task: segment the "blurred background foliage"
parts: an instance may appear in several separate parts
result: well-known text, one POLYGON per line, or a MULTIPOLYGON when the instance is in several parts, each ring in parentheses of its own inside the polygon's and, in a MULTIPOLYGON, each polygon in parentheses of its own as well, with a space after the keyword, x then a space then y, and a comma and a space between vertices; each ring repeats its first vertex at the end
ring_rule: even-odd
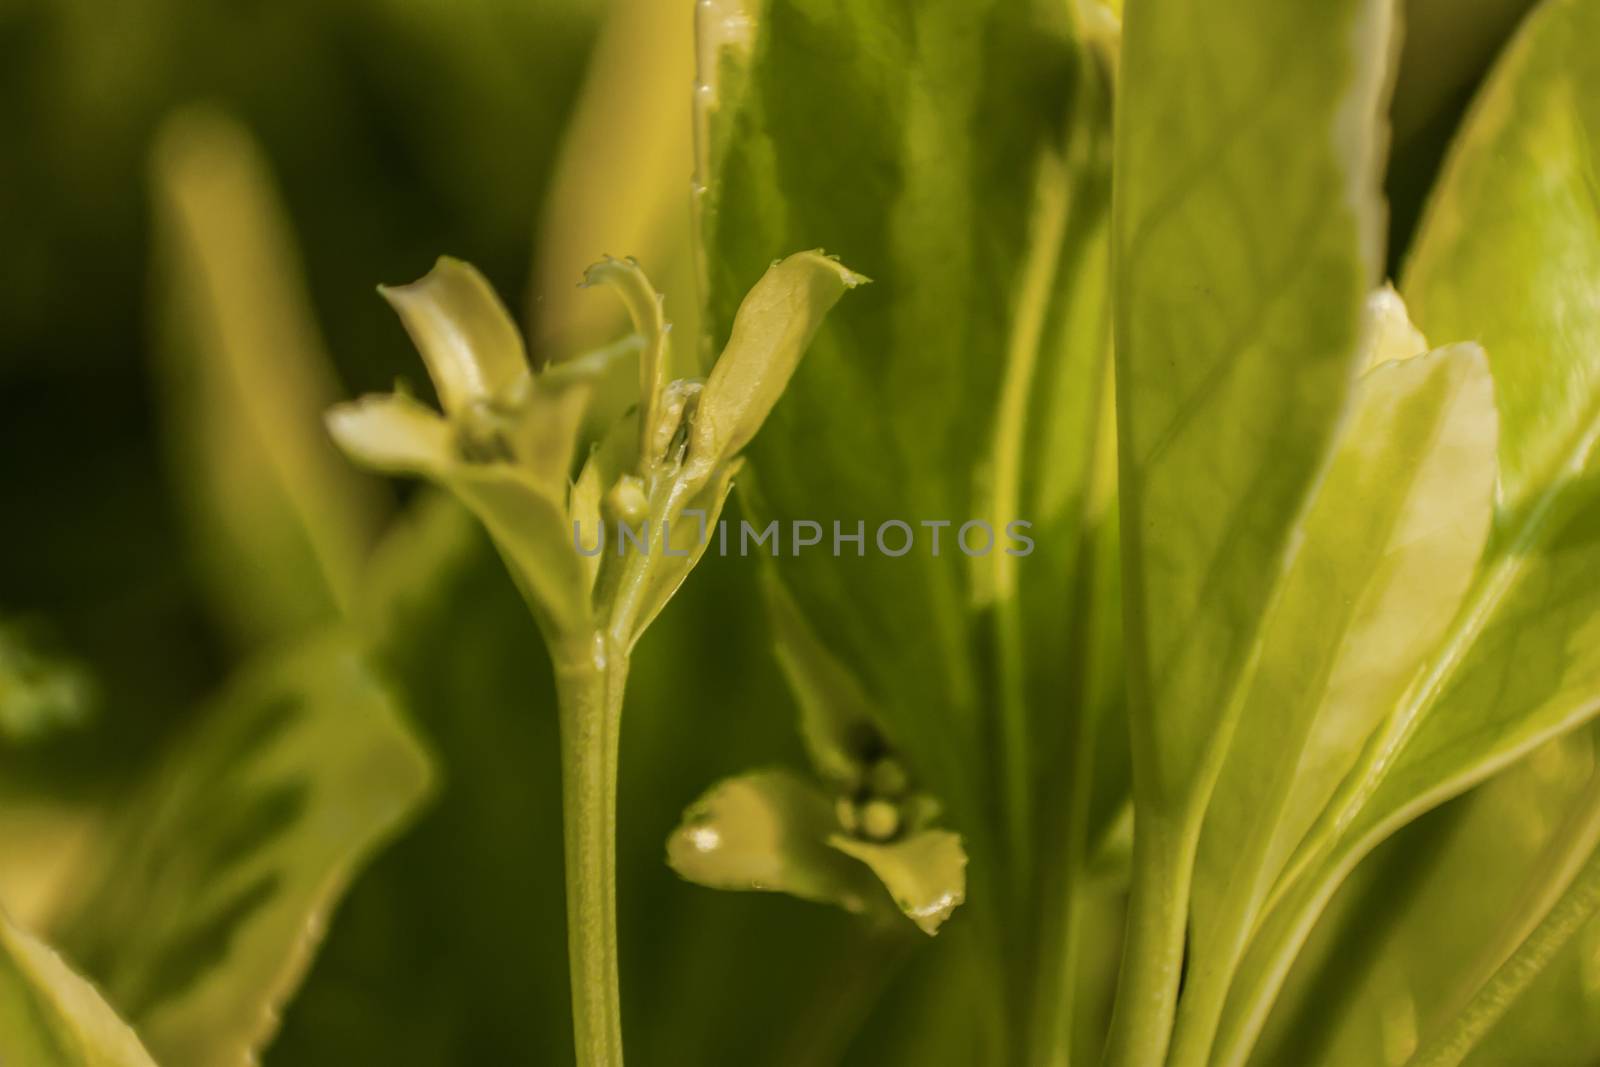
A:
MULTIPOLYGON (((560 874, 556 725, 548 668, 529 617, 482 533, 450 504, 308 459, 310 477, 349 510, 337 523, 351 603, 340 604, 339 585, 247 572, 260 515, 230 509, 230 480, 262 459, 232 408, 256 393, 199 372, 198 354, 243 342, 197 309, 200 278, 218 305, 261 298, 292 310, 286 335, 287 418, 315 414, 321 401, 421 379, 412 348, 372 285, 419 277, 441 252, 473 261, 525 316, 536 359, 615 336, 607 300, 570 297, 583 265, 605 253, 639 255, 664 291, 681 339, 696 336, 689 202, 692 4, 685 0, 0 0, 0 224, 8 265, 0 303, 0 902, 21 916, 48 913, 53 885, 103 837, 104 818, 228 678, 307 623, 350 615, 436 760, 437 792, 422 817, 355 882, 266 1062, 270 1064, 547 1064, 570 1060, 560 874), (227 240, 261 255, 206 272, 205 220, 230 217, 200 190, 151 183, 182 163, 183 144, 159 133, 173 112, 199 101, 230 115, 258 146, 257 207, 283 226, 227 240), (227 440, 240 454, 202 455, 203 443, 227 440)), ((662 846, 683 808, 712 780, 763 763, 802 764, 790 700, 771 657, 754 569, 709 556, 638 652, 624 742, 620 858, 624 993, 633 1055, 640 1064, 935 1062, 962 1023, 929 1007, 963 994, 959 935, 919 946, 914 968, 901 935, 866 930, 842 913, 770 895, 712 893, 681 883, 662 863, 662 846)), ((1396 264, 1463 107, 1529 0, 1411 0, 1393 111, 1391 250, 1396 264)), ((1404 864, 1422 847, 1448 854, 1458 822, 1549 826, 1591 761, 1586 738, 1528 769, 1544 791, 1492 784, 1410 828, 1368 867, 1404 864)), ((1342 1005, 1345 1043, 1385 1041, 1380 1009, 1357 1000, 1342 1005)), ((1402 947, 1339 965, 1384 975, 1408 958, 1402 947)), ((1360 920, 1362 885, 1355 882, 1324 929, 1360 920)), ((1313 958, 1295 987, 1320 1011, 1313 958)), ((1440 873, 1408 882, 1426 918, 1427 883, 1440 873)), ((1327 1026, 1278 1040, 1335 1041, 1327 1026)), ((1109 966, 1115 930, 1089 956, 1109 966)), ((261 374, 271 352, 240 357, 261 374)))

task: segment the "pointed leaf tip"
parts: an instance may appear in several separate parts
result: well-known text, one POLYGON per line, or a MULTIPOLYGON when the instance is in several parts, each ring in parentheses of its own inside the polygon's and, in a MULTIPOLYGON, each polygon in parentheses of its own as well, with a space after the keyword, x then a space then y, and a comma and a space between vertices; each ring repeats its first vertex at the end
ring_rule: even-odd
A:
POLYGON ((825 317, 843 293, 869 281, 818 250, 794 254, 770 267, 745 297, 735 317, 728 342, 706 382, 695 421, 691 460, 708 468, 737 454, 748 444, 772 410, 825 317))

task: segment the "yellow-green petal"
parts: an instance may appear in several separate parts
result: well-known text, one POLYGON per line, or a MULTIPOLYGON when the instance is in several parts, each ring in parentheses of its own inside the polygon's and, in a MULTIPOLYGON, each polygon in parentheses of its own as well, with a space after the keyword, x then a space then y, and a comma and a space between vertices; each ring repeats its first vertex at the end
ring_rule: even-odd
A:
POLYGON ((832 847, 865 863, 882 882, 901 911, 925 933, 932 937, 965 899, 967 858, 959 835, 947 830, 926 830, 894 842, 875 843, 835 834, 828 839, 832 847))
POLYGON ((445 411, 453 415, 474 401, 507 402, 517 399, 527 387, 529 371, 523 342, 513 320, 485 278, 471 265, 450 257, 440 257, 429 274, 409 285, 380 287, 380 291, 399 315, 426 364, 445 411))
POLYGON ((453 462, 452 432, 448 423, 435 412, 411 398, 398 394, 373 394, 330 408, 325 417, 328 430, 338 445, 355 461, 379 471, 436 476, 453 462))
POLYGON ((587 268, 584 285, 606 284, 614 288, 622 299, 636 333, 642 338, 643 347, 639 355, 640 388, 639 409, 640 471, 660 457, 651 455, 649 445, 655 439, 669 357, 668 338, 669 325, 665 317, 662 297, 653 287, 637 262, 609 257, 587 268))
POLYGON ((869 871, 827 845, 827 837, 837 826, 831 801, 820 788, 787 770, 775 769, 750 773, 718 783, 688 809, 683 820, 668 842, 668 863, 682 878, 711 888, 781 892, 816 902, 835 904, 853 913, 864 913, 879 893, 869 871))
POLYGON ((792 255, 770 267, 743 300, 733 322, 730 337, 702 392, 693 428, 690 461, 697 469, 707 469, 736 455, 750 442, 777 402, 825 315, 846 291, 869 281, 818 250, 792 255))

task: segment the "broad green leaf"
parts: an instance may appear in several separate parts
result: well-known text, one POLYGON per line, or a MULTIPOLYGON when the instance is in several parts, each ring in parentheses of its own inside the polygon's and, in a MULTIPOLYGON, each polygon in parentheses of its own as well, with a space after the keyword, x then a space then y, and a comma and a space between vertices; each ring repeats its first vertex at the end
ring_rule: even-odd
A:
MULTIPOLYGON (((959 753, 978 743, 983 712, 1003 684, 992 671, 997 579, 993 560, 969 561, 954 541, 967 520, 1030 519, 1034 452, 1016 444, 1055 429, 1051 509, 1075 532, 1085 507, 1072 490, 1089 468, 1093 420, 1039 411, 1060 399, 1091 412, 1103 394, 1104 337, 1095 335, 1094 279, 1104 280, 1103 178, 1070 151, 1094 157, 1094 134, 1105 131, 1105 95, 1097 66, 1078 48, 1067 6, 1018 0, 903 5, 819 0, 703 4, 700 31, 700 214, 711 345, 730 333, 740 299, 776 254, 795 244, 824 247, 878 282, 833 312, 750 453, 749 502, 761 521, 804 519, 824 524, 824 548, 781 557, 777 571, 804 616, 881 712, 883 727, 961 822, 987 817, 975 794, 995 784, 959 753), (871 543, 882 523, 895 518, 914 527, 914 550, 889 558, 871 543), (997 483, 990 475, 1001 452, 1026 464, 997 483)), ((1076 690, 1057 647, 1043 663, 1007 660, 1011 693, 1028 677, 1059 702, 1076 690)), ((1043 633, 1063 633, 1075 602, 1062 565, 1038 591, 1057 613, 1043 633)), ((1031 560, 1018 559, 1014 586, 1026 588, 1031 560)), ((1057 706, 1026 710, 1057 724, 1057 706)), ((1031 793, 1026 766, 1015 776, 1024 797, 1031 793)), ((1076 545, 1041 548, 1071 557, 1076 545)))
POLYGON ((1589 296, 1600 271, 1600 204, 1595 189, 1596 145, 1600 130, 1600 77, 1587 47, 1600 18, 1593 0, 1554 0, 1528 20, 1475 103, 1428 206, 1403 279, 1402 293, 1421 330, 1436 341, 1477 340, 1489 352, 1502 416, 1501 464, 1504 508, 1512 519, 1581 468, 1595 432, 1594 379, 1600 364, 1600 309, 1589 296))
POLYGON ((1294 849, 1356 761, 1366 740, 1403 694, 1419 662, 1439 640, 1468 587, 1489 531, 1495 468, 1495 415, 1493 391, 1482 349, 1466 344, 1376 367, 1362 378, 1330 464, 1301 525, 1302 542, 1288 561, 1234 738, 1208 807, 1197 856, 1193 897, 1192 958, 1180 1015, 1180 1041, 1207 1041, 1234 966, 1270 888, 1294 849))
POLYGON ((1446 165, 1413 252, 1401 291, 1423 331, 1434 340, 1474 338, 1489 352, 1500 417, 1500 504, 1493 544, 1460 614, 1369 748, 1307 845, 1250 952, 1229 1012, 1227 1063, 1238 1062, 1254 1035, 1296 948, 1339 882, 1376 843, 1413 818, 1600 711, 1600 590, 1593 579, 1600 565, 1600 489, 1591 470, 1600 354, 1600 307, 1591 297, 1600 272, 1600 201, 1594 196, 1595 147, 1600 129, 1600 74, 1578 47, 1600 32, 1600 5, 1590 0, 1555 0, 1530 18, 1482 91, 1446 165))
POLYGON ((100 852, 81 892, 54 925, 63 947, 106 992, 168 1067, 246 1067, 273 1033, 284 1002, 299 984, 340 896, 374 851, 401 827, 430 788, 429 761, 397 714, 388 695, 343 636, 332 634, 263 664, 235 684, 123 811, 120 831, 100 852))
POLYGON ((1473 589, 1444 646, 1444 650, 1411 687, 1393 719, 1370 745, 1322 823, 1348 811, 1347 824, 1331 823, 1326 836, 1307 839, 1317 845, 1292 872, 1294 879, 1280 886, 1242 967, 1223 1028, 1229 1063, 1241 1062, 1293 957, 1335 889, 1373 847, 1420 814, 1485 779, 1540 744, 1585 722, 1600 706, 1600 659, 1594 652, 1600 637, 1600 593, 1592 585, 1600 562, 1600 494, 1588 480, 1573 483, 1545 516, 1544 546, 1531 555, 1494 557, 1473 589))
POLYGON ((1380 279, 1383 258, 1382 129, 1392 38, 1393 5, 1375 0, 1346 0, 1294 8, 1267 0, 1218 5, 1186 0, 1147 0, 1126 11, 1120 60, 1112 223, 1114 316, 1129 695, 1136 818, 1132 911, 1110 1063, 1154 1064, 1164 1057, 1180 975, 1190 875, 1204 809, 1248 691, 1288 557, 1299 540, 1308 497, 1320 479, 1363 352, 1363 303, 1380 279))
POLYGON ((205 565, 217 604, 245 639, 275 638, 299 632, 307 623, 328 621, 349 607, 363 557, 383 510, 383 498, 372 483, 352 470, 328 443, 319 415, 338 393, 301 277, 297 254, 265 162, 247 132, 224 114, 198 107, 181 112, 161 127, 153 162, 160 255, 158 264, 165 357, 160 366, 174 461, 182 471, 199 556, 205 565))
POLYGON ((90 983, 72 971, 54 950, 18 926, 0 910, 0 1063, 22 1067, 156 1067, 133 1031, 123 1022, 90 983))
POLYGON ((1448 673, 1436 681, 1437 695, 1419 714, 1415 727, 1398 739, 1384 738, 1383 750, 1394 759, 1345 831, 1344 841, 1383 836, 1408 819, 1489 776, 1545 740, 1576 727, 1600 710, 1600 594, 1593 581, 1600 564, 1600 486, 1590 479, 1574 484, 1551 511, 1543 546, 1532 555, 1496 558, 1482 584, 1503 581, 1508 585, 1483 616, 1469 617, 1474 629, 1472 644, 1443 666, 1448 673))
MULTIPOLYGON (((752 521, 820 522, 824 544, 777 558, 775 571, 808 625, 870 705, 891 748, 942 803, 969 854, 975 973, 987 975, 962 1008, 984 1014, 991 1042, 976 1058, 1000 1062, 1024 1056, 1031 1005, 1004 997, 997 966, 1027 967, 1069 954, 1004 934, 1005 918, 1065 908, 1059 878, 1031 874, 1036 851, 1044 864, 1087 852, 1077 793, 1096 798, 1103 818, 1126 781, 1121 760, 1089 756, 1091 706, 1109 714, 1120 700, 1113 629, 1115 552, 1089 551, 1090 530, 1115 529, 1108 434, 1107 217, 1110 109, 1105 70, 1079 39, 1073 5, 1044 0, 946 0, 908 5, 872 0, 748 0, 700 5, 697 131, 701 262, 706 274, 708 351, 730 332, 740 298, 776 255, 791 247, 824 247, 876 282, 833 311, 756 442, 740 488, 752 521), (955 540, 969 521, 988 523, 999 543, 987 557, 967 558, 955 540), (891 558, 873 542, 893 519, 912 527, 913 550, 891 558), (1032 555, 1005 558, 1008 524, 1033 521, 1032 555), (1000 746, 1001 760, 972 758, 1000 746)), ((1065 991, 1046 1010, 1070 1011, 1065 991)))
POLYGON ((1150 816, 1190 814, 1202 803, 1259 650, 1263 624, 1308 493, 1320 476, 1359 355, 1363 300, 1378 281, 1382 254, 1381 121, 1390 37, 1389 4, 1352 0, 1293 9, 1267 0, 1218 8, 1189 0, 1149 0, 1128 10, 1124 29, 1115 178, 1116 326, 1123 514, 1137 777, 1150 816))
POLYGON ((787 770, 770 770, 749 773, 717 784, 691 806, 668 843, 668 863, 683 878, 713 888, 780 892, 862 913, 882 895, 867 868, 827 843, 837 826, 831 799, 820 787, 787 770))

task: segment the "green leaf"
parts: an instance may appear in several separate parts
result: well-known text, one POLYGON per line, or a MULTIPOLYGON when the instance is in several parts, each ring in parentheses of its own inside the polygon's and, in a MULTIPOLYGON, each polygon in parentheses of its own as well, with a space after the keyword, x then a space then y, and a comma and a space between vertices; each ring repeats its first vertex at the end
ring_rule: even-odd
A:
POLYGON ((152 160, 160 257, 157 264, 164 358, 159 365, 174 462, 180 468, 196 544, 217 604, 246 639, 274 638, 299 632, 309 623, 329 621, 349 606, 365 552, 375 534, 385 503, 376 486, 345 463, 321 431, 320 412, 340 393, 319 335, 289 230, 265 161, 247 131, 221 112, 198 107, 178 113, 161 128, 152 160))
POLYGON ((1422 330, 1435 339, 1479 339, 1489 353, 1500 415, 1500 507, 1492 547, 1461 612, 1312 834, 1256 938, 1229 1011, 1226 1063, 1240 1062, 1297 947, 1338 883, 1375 845, 1411 819, 1511 763, 1543 741, 1573 728, 1600 710, 1600 593, 1592 580, 1600 561, 1600 488, 1591 466, 1600 405, 1600 309, 1590 297, 1600 275, 1600 201, 1594 193, 1595 144, 1600 143, 1599 75, 1577 47, 1600 32, 1600 3, 1556 0, 1529 19, 1484 88, 1450 156, 1415 246, 1402 290, 1422 330))
POLYGON ((1259 644, 1278 574, 1343 409, 1359 352, 1363 300, 1378 281, 1381 262, 1380 121, 1389 41, 1389 5, 1366 0, 1320 4, 1310 13, 1267 1, 1234 5, 1225 12, 1188 0, 1153 0, 1129 10, 1124 32, 1116 180, 1116 317, 1123 521, 1127 565, 1139 797, 1153 815, 1191 812, 1202 803, 1259 644))
POLYGON ((430 788, 429 761, 346 637, 333 634, 263 664, 235 684, 123 811, 120 831, 101 851, 77 898, 54 925, 62 945, 102 987, 169 1067, 245 1067, 275 1031, 281 1006, 299 984, 338 900, 367 859, 404 824, 430 788))
POLYGON ((1341 0, 1293 10, 1270 0, 1217 5, 1185 0, 1148 0, 1126 11, 1120 60, 1112 229, 1120 479, 1136 824, 1132 912, 1109 1063, 1152 1064, 1164 1057, 1181 968, 1190 874, 1205 806, 1246 697, 1286 560, 1300 537, 1306 502, 1321 477, 1362 354, 1363 302, 1380 280, 1383 255, 1382 126, 1392 40, 1393 5, 1375 0, 1341 0))
MULTIPOLYGON (((370 1061, 410 1067, 493 1058, 495 1050, 513 1049, 532 1062, 567 1063, 573 1058, 561 876, 561 799, 555 698, 538 631, 481 524, 447 492, 423 486, 380 544, 359 599, 358 621, 371 661, 426 741, 441 770, 440 790, 411 830, 384 851, 353 886, 300 993, 287 1008, 283 1033, 267 1051, 266 1064, 336 1066, 370 1061)), ((643 862, 660 867, 659 835, 643 862)))
MULTIPOLYGON (((771 0, 701 7, 701 238, 708 284, 708 340, 712 344, 732 331, 740 299, 777 253, 796 244, 824 246, 879 282, 832 313, 750 453, 754 472, 742 484, 759 519, 822 521, 826 543, 819 550, 783 555, 777 569, 803 615, 880 711, 884 729, 963 823, 987 817, 975 794, 993 784, 957 754, 978 743, 983 712, 999 682, 990 675, 995 577, 963 556, 954 543, 958 527, 970 518, 993 522, 1000 505, 989 476, 1002 426, 1027 438, 1044 425, 1064 428, 1050 461, 1068 485, 1087 468, 1092 432, 1072 438, 1084 420, 1032 421, 1034 396, 1092 404, 1104 394, 1093 298, 1067 319, 1080 283, 1104 273, 1104 245, 1095 243, 1105 201, 1066 159, 1073 129, 1104 130, 1098 69, 1078 49, 1066 6, 1013 0, 905 5, 817 0, 771 0), (912 524, 916 547, 904 557, 887 557, 871 544, 880 525, 891 518, 912 524), (1070 353, 1086 373, 1055 376, 1081 332, 1088 345, 1070 353), (999 413, 1009 365, 1011 413, 999 413)), ((1075 603, 1070 587, 1053 579, 1039 595, 1055 604, 1058 635, 1075 603)), ((1029 518, 1020 499, 1008 501, 1006 521, 1029 518)), ((1077 519, 1070 492, 1056 505, 1077 519)), ((1065 662, 1054 647, 1043 670, 1065 662)), ((1059 710, 1046 706, 1040 717, 1058 723, 1059 710)))
POLYGON ((133 1031, 123 1022, 90 983, 74 973, 53 949, 16 925, 0 910, 0 1063, 29 1067, 156 1067, 133 1031))
POLYGON ((1403 279, 1402 292, 1420 328, 1435 340, 1477 339, 1488 351, 1497 386, 1502 422, 1501 459, 1504 508, 1513 517, 1579 469, 1596 432, 1594 375, 1600 364, 1600 311, 1588 297, 1600 272, 1600 199, 1595 176, 1600 129, 1600 77, 1587 47, 1600 20, 1600 8, 1590 0, 1554 0, 1528 20, 1477 99, 1429 203, 1403 279))
POLYGON ((1367 738, 1401 697, 1419 662, 1439 640, 1468 588, 1490 529, 1495 467, 1495 413, 1492 387, 1482 349, 1465 343, 1402 362, 1383 363, 1363 377, 1328 470, 1301 524, 1302 543, 1288 561, 1234 739, 1207 810, 1197 858, 1193 894, 1192 963, 1180 1012, 1179 1044, 1208 1041, 1231 974, 1269 890, 1294 849, 1355 763, 1367 738))
MULTIPOLYGON (((973 924, 983 926, 979 991, 967 1000, 992 1040, 974 1057, 1004 1063, 1027 1056, 1029 1002, 1002 996, 1002 988, 1033 988, 1035 967, 1053 967, 1072 951, 1060 944, 1022 944, 1005 933, 1006 920, 1027 914, 1071 942, 1073 924, 1046 918, 1068 906, 1063 877, 1033 869, 1088 852, 1086 806, 1105 820, 1126 788, 1125 764, 1110 742, 1102 765, 1095 741, 1115 742, 1121 727, 1087 728, 1119 706, 1114 553, 1093 532, 1114 529, 1114 442, 1109 438, 1107 286, 1110 108, 1105 69, 1079 38, 1073 5, 1044 0, 942 0, 912 5, 838 0, 750 0, 700 5, 699 157, 701 262, 706 273, 708 350, 729 334, 744 291, 785 248, 822 245, 876 283, 833 311, 749 454, 752 469, 740 481, 746 513, 757 523, 820 522, 824 544, 777 558, 776 573, 811 631, 860 691, 891 750, 945 806, 971 857, 973 924), (961 525, 987 522, 998 543, 989 557, 967 558, 955 543, 961 525), (1034 522, 1035 553, 1005 558, 1009 523, 1034 522), (912 551, 892 558, 873 543, 880 528, 891 546, 901 540, 890 519, 912 526, 912 551), (973 758, 1000 743, 1001 759, 973 758)), ((1047 1013, 1070 1014, 1071 993, 1037 998, 1047 1013)))
MULTIPOLYGON (((1541 857, 1567 835, 1565 815, 1584 790, 1594 764, 1591 737, 1581 732, 1548 745, 1463 797, 1411 825, 1381 847, 1340 890, 1299 957, 1262 1039, 1256 1061, 1327 1065, 1405 1062, 1431 1027, 1503 959, 1495 943, 1520 941, 1528 925, 1529 888, 1543 895, 1558 895, 1561 883, 1541 857)), ((1489 1063, 1516 1063, 1521 1056, 1508 1055, 1489 1063)))
POLYGON ((836 788, 848 791, 860 786, 868 744, 882 733, 858 680, 818 639, 781 583, 768 570, 763 585, 774 634, 774 653, 799 707, 799 731, 813 766, 823 779, 836 788))
POLYGON ((776 769, 750 773, 718 783, 690 807, 668 843, 668 863, 683 878, 711 888, 781 892, 809 900, 836 905, 854 913, 865 913, 881 893, 867 869, 829 846, 829 836, 838 828, 831 799, 821 788, 788 771, 776 769))

